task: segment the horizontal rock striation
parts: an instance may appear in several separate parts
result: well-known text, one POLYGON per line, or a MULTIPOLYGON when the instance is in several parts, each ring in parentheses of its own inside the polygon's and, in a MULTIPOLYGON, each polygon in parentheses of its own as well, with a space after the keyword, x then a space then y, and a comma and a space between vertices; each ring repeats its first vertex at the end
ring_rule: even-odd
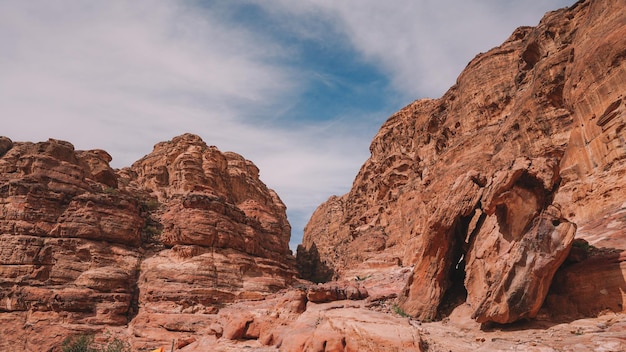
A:
POLYGON ((259 170, 249 161, 234 153, 224 153, 205 144, 197 135, 185 134, 170 141, 156 144, 154 151, 129 168, 114 170, 109 167, 111 157, 102 150, 76 151, 70 143, 53 139, 39 143, 13 142, 5 137, 0 138, 0 322, 3 338, 0 344, 1 350, 40 350, 46 346, 59 346, 63 338, 78 333, 99 332, 106 328, 129 326, 137 338, 132 348, 148 348, 159 342, 188 338, 191 330, 183 324, 179 330, 167 321, 175 321, 186 314, 197 314, 196 320, 207 321, 225 304, 239 300, 260 299, 291 284, 295 277, 295 261, 288 247, 290 232, 284 205, 276 194, 259 180, 259 170))

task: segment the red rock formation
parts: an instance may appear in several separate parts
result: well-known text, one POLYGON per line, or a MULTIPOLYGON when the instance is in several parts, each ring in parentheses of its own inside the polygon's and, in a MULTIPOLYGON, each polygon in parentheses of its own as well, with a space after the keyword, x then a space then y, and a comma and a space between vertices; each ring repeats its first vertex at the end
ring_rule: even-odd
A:
POLYGON ((361 300, 368 297, 368 293, 366 288, 362 286, 344 282, 340 284, 335 283, 331 284, 321 284, 316 286, 312 286, 308 289, 307 296, 307 301, 315 303, 323 303, 341 300, 361 300))
POLYGON ((55 140, 39 143, 14 143, 7 138, 0 138, 0 320, 3 338, 0 344, 1 350, 39 350, 59 345, 63 338, 79 332, 92 332, 129 324, 135 336, 133 348, 147 348, 161 342, 169 343, 172 338, 188 342, 197 329, 213 322, 214 314, 227 303, 244 299, 260 299, 273 292, 290 285, 295 275, 295 262, 288 247, 290 232, 283 202, 257 178, 259 171, 252 163, 233 153, 221 153, 214 147, 209 147, 197 136, 187 134, 157 145, 151 154, 117 173, 108 166, 111 158, 104 150, 76 151, 70 143, 55 140))
POLYGON ((253 163, 234 153, 222 153, 214 146, 208 147, 197 135, 185 134, 170 141, 157 144, 153 152, 135 163, 128 171, 130 177, 124 180, 130 190, 135 189, 144 190, 166 206, 164 213, 158 216, 164 228, 160 238, 166 246, 185 245, 215 248, 230 248, 249 254, 286 263, 291 260, 288 244, 291 230, 285 214, 286 208, 275 192, 267 188, 259 179, 259 170, 253 163))
MULTIPOLYGON (((623 0, 581 1, 570 8, 548 13, 536 28, 523 27, 516 30, 506 42, 471 61, 450 90, 442 98, 418 100, 395 114, 383 125, 371 144, 371 156, 361 168, 349 193, 341 197, 332 197, 317 209, 306 228, 301 253, 309 278, 341 277, 346 269, 374 259, 387 252, 401 253, 401 264, 415 266, 400 300, 405 311, 422 319, 434 319, 446 293, 464 284, 474 317, 479 321, 509 322, 536 315, 547 293, 554 274, 569 252, 576 225, 584 226, 607 208, 619 206, 625 198, 626 120, 623 97, 626 86, 626 15, 623 0)), ((626 248, 624 241, 616 245, 626 248)))
POLYGON ((61 341, 63 336, 95 326, 126 324, 131 313, 136 269, 141 255, 134 249, 139 243, 144 222, 137 199, 116 189, 111 181, 117 179, 108 165, 111 156, 101 151, 76 153, 71 143, 55 140, 39 143, 13 143, 4 138, 0 161, 0 307, 3 335, 0 350, 37 350, 61 341))
POLYGON ((578 235, 589 240, 577 239, 566 262, 557 272, 547 297, 543 311, 559 319, 569 319, 595 315, 610 311, 616 312, 623 311, 626 303, 626 251, 623 246, 626 241, 626 203, 618 207, 607 209, 594 220, 588 222, 578 229, 578 235))
POLYGON ((198 136, 186 134, 155 146, 153 152, 135 163, 130 169, 122 170, 121 182, 128 191, 143 192, 158 205, 152 214, 155 235, 164 248, 150 248, 144 256, 137 285, 139 293, 139 314, 131 324, 135 334, 140 337, 135 346, 141 349, 157 342, 167 345, 170 340, 191 337, 202 327, 213 322, 214 316, 224 304, 243 299, 261 299, 269 293, 288 287, 295 278, 294 259, 288 247, 291 228, 286 217, 286 208, 277 195, 259 180, 259 171, 253 163, 234 153, 222 153, 215 147, 206 145, 198 136), (180 313, 193 315, 194 324, 182 324, 180 329, 168 322, 181 320, 180 313))
POLYGON ((318 285, 295 279, 295 262, 288 248, 290 230, 282 201, 259 180, 257 167, 234 153, 222 153, 190 133, 156 145, 153 152, 126 169, 112 171, 105 151, 76 151, 68 142, 17 143, 0 136, 0 351, 57 350, 64 337, 80 333, 96 333, 99 340, 109 331, 141 350, 174 345, 182 351, 257 349, 263 351, 510 350, 513 338, 517 349, 624 349, 624 312, 576 322, 543 327, 551 335, 537 338, 535 330, 492 333, 478 322, 509 322, 536 315, 561 319, 624 311, 626 266, 625 184, 626 166, 624 87, 626 80, 626 13, 624 0, 588 1, 548 14, 536 28, 520 28, 502 45, 474 59, 443 98, 416 101, 388 119, 372 142, 370 159, 363 165, 349 194, 331 198, 314 212, 298 252, 299 270, 316 282, 337 278, 335 282, 318 285), (449 313, 442 322, 425 322, 449 313))
POLYGON ((331 352, 354 351, 366 351, 370 352, 381 351, 423 351, 423 343, 418 331, 405 319, 353 306, 335 305, 328 303, 309 308, 292 324, 287 328, 289 332, 289 338, 285 338, 281 346, 281 351, 327 351, 331 352))

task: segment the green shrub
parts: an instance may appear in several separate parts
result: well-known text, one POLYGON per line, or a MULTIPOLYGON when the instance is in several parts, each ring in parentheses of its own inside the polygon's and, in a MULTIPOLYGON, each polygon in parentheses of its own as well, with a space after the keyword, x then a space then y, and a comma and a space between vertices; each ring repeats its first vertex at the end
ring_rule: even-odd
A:
POLYGON ((111 195, 117 195, 121 192, 117 189, 109 186, 102 188, 103 193, 111 195))
POLYGON ((130 352, 131 350, 129 344, 117 338, 116 338, 102 346, 98 346, 94 347, 94 335, 76 335, 78 336, 69 337, 64 340, 62 346, 62 351, 65 352, 130 352))
POLYGON ((129 344, 117 338, 114 338, 113 340, 106 345, 106 347, 103 347, 98 351, 103 352, 130 352, 131 350, 129 344))
POLYGON ((158 200, 154 199, 149 199, 144 202, 144 204, 145 206, 148 211, 152 211, 156 210, 160 207, 160 203, 158 200))
POLYGON ((151 238, 160 235, 162 232, 162 230, 156 226, 152 225, 146 225, 144 228, 144 232, 145 232, 148 238, 151 238))
POLYGON ((161 233, 162 233, 162 228, 155 224, 149 224, 147 222, 143 229, 142 235, 143 241, 150 243, 155 243, 159 241, 161 233))
POLYGON ((93 343, 94 337, 93 335, 79 335, 77 336, 69 337, 64 340, 62 346, 62 352, 98 352, 89 346, 93 343))
POLYGON ((402 308, 396 304, 395 303, 392 307, 392 309, 394 312, 402 317, 410 317, 410 315, 405 312, 404 312, 402 308))

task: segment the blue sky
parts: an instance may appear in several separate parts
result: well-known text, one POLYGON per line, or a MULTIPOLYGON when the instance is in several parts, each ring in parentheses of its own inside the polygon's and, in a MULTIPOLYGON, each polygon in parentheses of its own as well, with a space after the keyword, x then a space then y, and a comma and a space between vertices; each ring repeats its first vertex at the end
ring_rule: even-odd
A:
POLYGON ((292 249, 301 242, 302 230, 315 207, 332 195, 347 193, 360 166, 368 158, 370 141, 387 117, 417 98, 441 96, 475 55, 500 44, 520 25, 536 25, 545 12, 573 4, 574 0, 541 1, 464 0, 289 0, 173 1, 159 0, 97 1, 67 0, 0 0, 0 115, 3 121, 0 133, 16 141, 39 141, 54 138, 71 141, 78 149, 106 149, 113 157, 112 167, 125 167, 151 151, 154 144, 186 132, 198 134, 210 145, 216 145, 221 151, 234 151, 253 161, 261 169, 261 179, 281 196, 287 207, 292 229, 292 249))

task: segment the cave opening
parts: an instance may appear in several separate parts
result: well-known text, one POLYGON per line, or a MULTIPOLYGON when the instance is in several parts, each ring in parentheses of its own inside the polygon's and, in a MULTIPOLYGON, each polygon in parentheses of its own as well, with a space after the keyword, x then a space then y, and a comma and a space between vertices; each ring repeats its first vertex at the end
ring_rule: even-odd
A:
POLYGON ((466 256, 469 245, 469 240, 472 236, 477 224, 473 220, 476 213, 469 216, 462 216, 457 220, 453 230, 452 242, 447 263, 448 267, 447 274, 447 279, 448 286, 441 300, 437 310, 437 321, 447 317, 459 306, 466 302, 467 296, 467 291, 464 284, 465 278, 465 274, 466 256))

